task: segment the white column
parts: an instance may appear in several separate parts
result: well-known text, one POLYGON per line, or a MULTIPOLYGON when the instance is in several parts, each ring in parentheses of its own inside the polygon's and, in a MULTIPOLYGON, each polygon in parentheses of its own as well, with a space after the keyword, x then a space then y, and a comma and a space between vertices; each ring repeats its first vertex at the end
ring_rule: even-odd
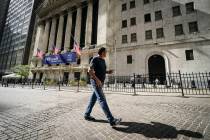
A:
POLYGON ((98 23, 97 38, 97 43, 98 45, 102 44, 106 44, 107 42, 108 34, 107 36, 108 28, 108 12, 109 0, 99 0, 98 17, 98 23))
POLYGON ((75 36, 74 37, 77 43, 79 44, 80 42, 81 26, 81 23, 82 9, 80 6, 77 10, 76 24, 75 31, 75 36))
POLYGON ((56 47, 61 49, 62 45, 61 47, 62 43, 62 38, 63 32, 64 20, 64 16, 62 15, 60 15, 58 29, 57 38, 56 43, 56 47))
MULTIPOLYGON (((39 25, 37 30, 37 34, 35 44, 34 50, 34 54, 35 56, 37 52, 37 48, 41 50, 41 51, 45 51, 43 49, 43 40, 44 42, 43 37, 45 27, 42 23, 42 25, 39 25)), ((42 62, 43 61, 39 60, 37 65, 38 67, 42 66, 42 62)))
POLYGON ((49 42, 48 48, 48 52, 51 50, 52 46, 56 45, 54 44, 56 37, 55 39, 56 33, 56 20, 57 22, 56 18, 53 18, 52 21, 51 29, 50 33, 49 42))
POLYGON ((74 72, 72 70, 69 74, 69 80, 74 80, 74 72))
POLYGON ((44 31, 44 25, 42 24, 40 25, 38 25, 36 35, 35 41, 34 48, 33 56, 35 56, 37 52, 37 49, 41 47, 42 45, 42 39, 44 31))
POLYGON ((65 37, 64 50, 67 51, 70 47, 70 42, 72 35, 71 36, 72 22, 72 13, 71 10, 68 14, 67 24, 66 28, 65 37))
POLYGON ((89 48, 89 47, 91 44, 92 28, 92 16, 93 12, 92 14, 93 8, 93 4, 92 0, 90 0, 88 4, 87 19, 86 26, 86 30, 85 34, 86 32, 85 37, 85 47, 89 48))
MULTIPOLYGON (((42 37, 42 33, 44 32, 44 25, 40 24, 42 25, 38 25, 37 28, 35 40, 34 47, 33 56, 32 54, 33 57, 36 56, 37 52, 37 48, 39 48, 39 43, 42 37)), ((33 60, 32 62, 31 60, 30 68, 36 67, 35 66, 37 62, 33 60)), ((33 74, 30 70, 29 77, 32 78, 33 76, 33 74)))
POLYGON ((49 37, 50 27, 50 21, 46 21, 46 23, 44 31, 43 42, 42 51, 46 52, 47 50, 49 37))

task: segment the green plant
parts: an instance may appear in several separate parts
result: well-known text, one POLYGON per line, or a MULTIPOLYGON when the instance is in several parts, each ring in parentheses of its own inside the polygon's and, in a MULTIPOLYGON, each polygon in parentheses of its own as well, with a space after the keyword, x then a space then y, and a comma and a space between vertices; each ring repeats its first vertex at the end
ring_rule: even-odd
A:
MULTIPOLYGON (((70 86, 78 86, 78 81, 76 80, 70 80, 69 83, 70 86)), ((79 86, 87 86, 87 82, 84 80, 80 80, 79 82, 79 86)))
POLYGON ((29 65, 18 65, 13 68, 12 69, 13 72, 19 75, 24 78, 27 78, 28 77, 30 68, 29 65))
POLYGON ((45 85, 55 85, 56 83, 57 82, 53 79, 47 79, 44 81, 45 85))
POLYGON ((81 80, 82 81, 86 81, 86 78, 85 77, 81 77, 80 81, 81 80))
POLYGON ((78 85, 78 81, 74 80, 70 80, 69 83, 70 86, 77 86, 78 85))
POLYGON ((80 86, 87 86, 87 82, 82 80, 80 80, 80 86))

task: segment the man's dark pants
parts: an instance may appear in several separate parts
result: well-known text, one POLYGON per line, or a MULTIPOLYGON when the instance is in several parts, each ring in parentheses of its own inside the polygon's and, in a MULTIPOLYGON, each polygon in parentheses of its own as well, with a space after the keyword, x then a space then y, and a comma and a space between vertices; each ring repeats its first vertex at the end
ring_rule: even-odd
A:
POLYGON ((93 91, 93 93, 91 97, 90 98, 88 106, 85 113, 85 116, 90 116, 91 113, 94 106, 96 102, 96 100, 98 100, 102 109, 103 109, 103 111, 105 114, 109 122, 112 122, 114 120, 114 116, 113 118, 112 114, 109 109, 105 96, 103 92, 103 91, 102 87, 98 87, 96 84, 96 82, 92 79, 90 80, 93 91))

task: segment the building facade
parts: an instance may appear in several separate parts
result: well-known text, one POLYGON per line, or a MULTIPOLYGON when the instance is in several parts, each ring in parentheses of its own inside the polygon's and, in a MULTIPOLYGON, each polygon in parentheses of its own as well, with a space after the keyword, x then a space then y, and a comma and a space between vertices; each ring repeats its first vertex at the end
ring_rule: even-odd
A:
POLYGON ((38 25, 36 29, 34 44, 33 55, 34 57, 38 48, 47 53, 53 45, 60 48, 63 52, 73 48, 73 44, 72 35, 82 48, 82 54, 79 63, 75 65, 66 65, 52 66, 42 65, 40 60, 32 61, 31 66, 33 77, 41 80, 43 77, 67 79, 74 78, 79 72, 82 76, 86 76, 89 61, 96 53, 98 48, 102 46, 108 48, 107 67, 115 70, 117 75, 130 75, 134 73, 141 74, 158 74, 165 75, 170 72, 198 72, 204 72, 209 71, 210 67, 210 0, 204 0, 200 1, 192 0, 112 0, 69 1, 62 0, 60 1, 48 1, 48 5, 41 10, 38 17, 38 25))
POLYGON ((45 0, 46 4, 40 11, 37 16, 37 23, 36 28, 34 34, 34 39, 32 44, 31 63, 31 73, 30 78, 42 80, 44 77, 52 79, 69 79, 77 77, 87 77, 87 71, 90 58, 97 54, 98 47, 102 46, 107 47, 108 31, 110 27, 107 26, 108 20, 108 9, 109 3, 108 1, 96 0, 85 1, 83 0, 70 0, 72 1, 62 0, 49 1, 45 0), (66 52, 73 49, 74 42, 78 43, 82 49, 82 55, 77 58, 77 64, 45 65, 42 64, 42 60, 35 57, 38 49, 45 53, 45 55, 49 55, 51 50, 54 45, 61 50, 61 53, 66 52))
POLYGON ((34 13, 37 6, 40 2, 40 0, 11 0, 9 4, 9 6, 6 18, 6 22, 3 31, 2 40, 0 46, 0 70, 1 76, 8 73, 11 73, 11 68, 12 68, 16 65, 24 64, 28 64, 28 61, 31 41, 30 41, 32 36, 34 20, 34 13))
MULTIPOLYGON (((179 70, 184 73, 201 72, 209 72, 210 66, 210 41, 209 43, 210 35, 210 1, 206 0, 199 1, 193 0, 121 0, 118 9, 118 24, 119 30, 117 39, 117 73, 120 75, 125 75, 134 73, 141 74, 143 73, 148 74, 160 74, 165 75, 173 72, 178 73, 179 70)), ((113 62, 114 58, 112 58, 113 62)))
POLYGON ((0 17, 0 42, 1 44, 1 40, 3 33, 4 26, 6 21, 6 17, 9 5, 10 0, 2 0, 1 2, 0 17))

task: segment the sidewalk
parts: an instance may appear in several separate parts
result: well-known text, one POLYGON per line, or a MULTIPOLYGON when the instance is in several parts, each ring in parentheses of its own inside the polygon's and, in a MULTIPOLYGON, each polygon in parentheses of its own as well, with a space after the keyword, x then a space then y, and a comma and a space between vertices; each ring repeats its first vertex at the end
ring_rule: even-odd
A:
POLYGON ((18 113, 14 114, 15 110, 21 110, 26 112, 31 109, 27 106, 27 110, 25 107, 27 103, 22 106, 0 113, 0 140, 13 138, 20 139, 47 139, 60 140, 64 139, 69 140, 111 140, 109 139, 118 140, 127 140, 134 139, 138 140, 153 139, 177 139, 181 140, 196 139, 210 140, 210 98, 204 98, 192 97, 188 98, 165 96, 134 96, 118 94, 106 94, 109 105, 111 110, 116 117, 122 117, 123 121, 122 124, 114 129, 109 126, 103 113, 100 108, 99 104, 97 102, 92 115, 98 120, 95 122, 88 122, 83 119, 83 115, 90 93, 88 92, 75 92, 65 91, 47 90, 12 88, 0 88, 0 98, 6 98, 2 96, 11 91, 11 96, 17 97, 21 96, 25 96, 23 92, 26 92, 28 97, 25 100, 37 100, 32 104, 41 106, 35 111, 29 111, 29 113, 24 116, 17 116, 18 113), (17 95, 14 96, 15 91, 17 95))

